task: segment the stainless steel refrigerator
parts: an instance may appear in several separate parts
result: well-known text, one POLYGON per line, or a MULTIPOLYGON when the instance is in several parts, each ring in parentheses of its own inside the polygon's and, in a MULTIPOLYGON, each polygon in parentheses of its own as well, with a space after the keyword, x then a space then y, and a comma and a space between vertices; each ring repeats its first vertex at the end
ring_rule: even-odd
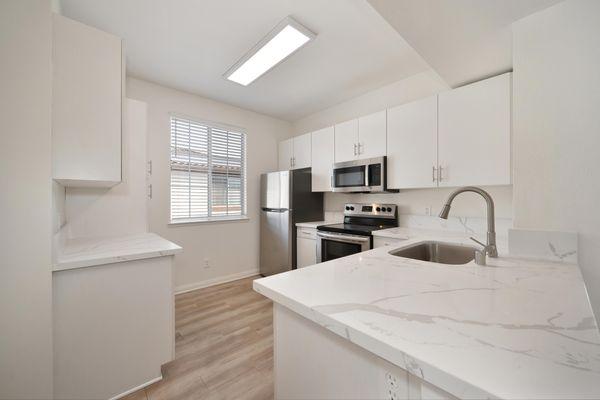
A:
POLYGON ((311 183, 311 168, 305 168, 296 170, 267 173, 261 175, 260 230, 260 274, 266 276, 290 270, 296 268, 296 223, 302 222, 323 220, 323 193, 312 192, 311 183))

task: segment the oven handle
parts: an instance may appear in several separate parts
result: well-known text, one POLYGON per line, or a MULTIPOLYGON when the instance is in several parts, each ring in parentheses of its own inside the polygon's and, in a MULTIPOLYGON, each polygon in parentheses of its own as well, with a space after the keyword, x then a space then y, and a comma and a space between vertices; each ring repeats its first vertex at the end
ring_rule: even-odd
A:
POLYGON ((330 233, 326 233, 321 231, 317 231, 317 236, 322 238, 329 239, 345 243, 354 243, 359 244, 364 243, 370 241, 370 237, 366 236, 350 235, 330 233))

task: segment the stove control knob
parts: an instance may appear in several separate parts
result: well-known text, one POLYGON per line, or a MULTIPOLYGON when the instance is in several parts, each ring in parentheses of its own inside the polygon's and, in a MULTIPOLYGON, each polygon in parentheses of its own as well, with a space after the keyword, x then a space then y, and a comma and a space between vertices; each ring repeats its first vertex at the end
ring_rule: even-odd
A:
POLYGON ((381 209, 380 207, 376 207, 376 211, 378 212, 382 210, 381 209))
POLYGON ((387 212, 391 212, 392 210, 391 206, 390 208, 389 206, 387 209, 387 212))
POLYGON ((352 206, 350 206, 350 210, 353 211, 354 211, 355 208, 352 206))
POLYGON ((347 206, 346 205, 345 210, 350 210, 350 208, 351 207, 347 206))

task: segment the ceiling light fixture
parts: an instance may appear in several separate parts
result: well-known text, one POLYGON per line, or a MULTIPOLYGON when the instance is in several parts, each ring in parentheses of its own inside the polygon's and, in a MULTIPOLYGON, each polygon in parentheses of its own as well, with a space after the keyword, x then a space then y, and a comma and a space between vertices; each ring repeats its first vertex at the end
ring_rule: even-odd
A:
POLYGON ((299 49, 315 37, 315 34, 290 17, 286 17, 266 36, 227 71, 224 75, 227 79, 242 85, 246 86, 267 72, 299 49))

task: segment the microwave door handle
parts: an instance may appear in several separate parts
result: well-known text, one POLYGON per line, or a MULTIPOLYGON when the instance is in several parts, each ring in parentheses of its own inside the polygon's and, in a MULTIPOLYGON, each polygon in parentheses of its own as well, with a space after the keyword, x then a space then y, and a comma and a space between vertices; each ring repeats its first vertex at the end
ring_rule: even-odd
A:
POLYGON ((365 179, 364 183, 365 187, 369 187, 370 186, 369 177, 369 168, 370 168, 368 164, 366 165, 365 166, 365 179))

